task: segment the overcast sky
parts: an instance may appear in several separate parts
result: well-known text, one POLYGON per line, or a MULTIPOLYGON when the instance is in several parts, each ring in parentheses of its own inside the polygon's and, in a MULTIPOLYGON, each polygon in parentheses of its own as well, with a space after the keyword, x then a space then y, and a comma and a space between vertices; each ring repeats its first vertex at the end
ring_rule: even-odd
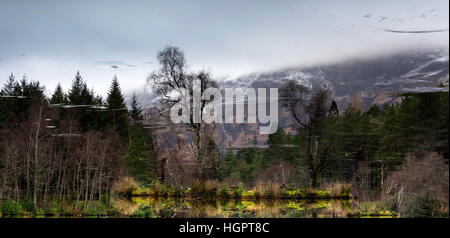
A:
POLYGON ((183 48, 191 70, 205 69, 218 77, 233 76, 250 72, 272 70, 289 66, 344 60, 350 57, 374 55, 421 47, 443 47, 448 49, 449 0, 429 0, 419 1, 405 0, 367 1, 357 0, 353 1, 247 0, 216 1, 212 0, 146 1, 131 0, 89 1, 42 1, 0 0, 0 84, 4 83, 12 71, 19 79, 25 74, 28 78, 41 81, 50 93, 59 81, 66 91, 78 69, 90 87, 94 87, 97 93, 105 94, 114 75, 118 76, 122 88, 127 91, 142 87, 148 74, 157 68, 156 53, 167 45, 175 45, 183 48), (444 32, 424 33, 404 33, 390 32, 385 29, 397 31, 423 31, 444 30, 444 32))

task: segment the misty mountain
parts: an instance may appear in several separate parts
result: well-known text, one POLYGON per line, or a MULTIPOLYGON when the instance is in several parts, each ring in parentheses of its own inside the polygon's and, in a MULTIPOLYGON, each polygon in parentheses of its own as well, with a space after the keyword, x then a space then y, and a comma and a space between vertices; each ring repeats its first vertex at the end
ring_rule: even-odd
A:
MULTIPOLYGON (((316 78, 321 77, 325 78, 327 85, 332 92, 333 98, 338 104, 340 111, 345 110, 348 100, 353 97, 361 98, 365 109, 374 104, 383 105, 399 101, 399 94, 407 92, 425 92, 448 91, 449 83, 449 57, 447 51, 421 51, 419 52, 406 52, 380 57, 355 59, 342 62, 305 67, 295 67, 269 72, 259 72, 221 80, 219 82, 220 88, 281 88, 284 82, 288 80, 295 80, 306 86, 311 87, 311 81, 316 78)), ((255 138, 259 144, 265 143, 268 135, 259 135, 259 124, 223 124, 220 128, 221 139, 220 146, 227 147, 237 147, 252 144, 255 138)), ((280 105, 279 110, 279 126, 283 127, 287 133, 295 133, 298 127, 292 119, 290 113, 280 105)), ((138 99, 144 107, 150 106, 154 99, 148 91, 138 94, 138 99)))
POLYGON ((310 85, 312 79, 319 77, 324 76, 333 93, 334 98, 341 107, 345 107, 347 101, 350 97, 355 96, 360 97, 364 102, 365 108, 375 103, 381 105, 387 103, 391 103, 399 93, 410 92, 423 92, 448 91, 449 59, 448 52, 442 51, 428 51, 430 52, 401 53, 388 56, 365 59, 357 59, 331 64, 326 64, 309 67, 295 67, 271 72, 261 73, 256 73, 223 81, 221 84, 224 87, 280 87, 287 80, 296 80, 306 86, 310 85))

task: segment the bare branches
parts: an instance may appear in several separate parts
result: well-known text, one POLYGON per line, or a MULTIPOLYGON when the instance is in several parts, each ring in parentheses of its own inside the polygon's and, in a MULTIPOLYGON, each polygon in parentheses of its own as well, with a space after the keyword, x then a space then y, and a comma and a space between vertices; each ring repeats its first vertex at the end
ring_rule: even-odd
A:
POLYGON ((159 62, 161 66, 160 70, 153 72, 147 79, 147 83, 153 85, 153 91, 157 97, 161 97, 161 103, 171 105, 172 105, 180 100, 175 97, 177 97, 176 93, 180 93, 178 89, 186 88, 187 84, 187 70, 185 65, 185 61, 184 54, 178 47, 167 46, 164 50, 160 51, 157 57, 159 62))
POLYGON ((323 139, 323 130, 321 121, 327 117, 331 92, 328 88, 326 78, 321 74, 318 78, 312 81, 310 88, 304 86, 293 80, 287 81, 282 90, 282 95, 287 105, 286 105, 295 120, 305 131, 307 142, 306 150, 308 155, 308 162, 310 169, 312 186, 317 186, 326 160, 328 159, 328 149, 326 143, 326 139, 323 139))
POLYGON ((316 80, 313 80, 311 88, 309 88, 300 84, 294 80, 287 81, 281 91, 282 98, 286 107, 287 107, 298 124, 303 127, 310 127, 312 123, 327 115, 331 93, 329 89, 326 86, 326 82, 322 77, 316 80))

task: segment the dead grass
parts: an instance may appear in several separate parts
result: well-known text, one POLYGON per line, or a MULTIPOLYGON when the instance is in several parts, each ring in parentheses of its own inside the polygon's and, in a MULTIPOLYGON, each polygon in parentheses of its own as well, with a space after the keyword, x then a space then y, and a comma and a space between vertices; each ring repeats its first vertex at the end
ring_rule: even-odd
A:
POLYGON ((121 196, 125 196, 130 197, 134 191, 138 189, 138 184, 133 178, 129 177, 125 177, 115 181, 115 182, 112 186, 111 192, 114 194, 121 196))

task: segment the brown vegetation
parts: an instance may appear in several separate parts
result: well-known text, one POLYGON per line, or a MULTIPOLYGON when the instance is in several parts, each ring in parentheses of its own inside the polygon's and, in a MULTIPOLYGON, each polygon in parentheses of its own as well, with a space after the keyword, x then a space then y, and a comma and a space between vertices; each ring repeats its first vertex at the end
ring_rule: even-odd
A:
POLYGON ((400 167, 398 171, 394 172, 388 176, 384 183, 384 187, 383 200, 393 209, 398 210, 401 215, 407 215, 416 208, 410 207, 416 205, 416 199, 425 198, 433 199, 439 202, 439 210, 448 212, 449 194, 449 168, 441 156, 436 153, 430 153, 420 158, 413 156, 408 156, 405 163, 400 167))

